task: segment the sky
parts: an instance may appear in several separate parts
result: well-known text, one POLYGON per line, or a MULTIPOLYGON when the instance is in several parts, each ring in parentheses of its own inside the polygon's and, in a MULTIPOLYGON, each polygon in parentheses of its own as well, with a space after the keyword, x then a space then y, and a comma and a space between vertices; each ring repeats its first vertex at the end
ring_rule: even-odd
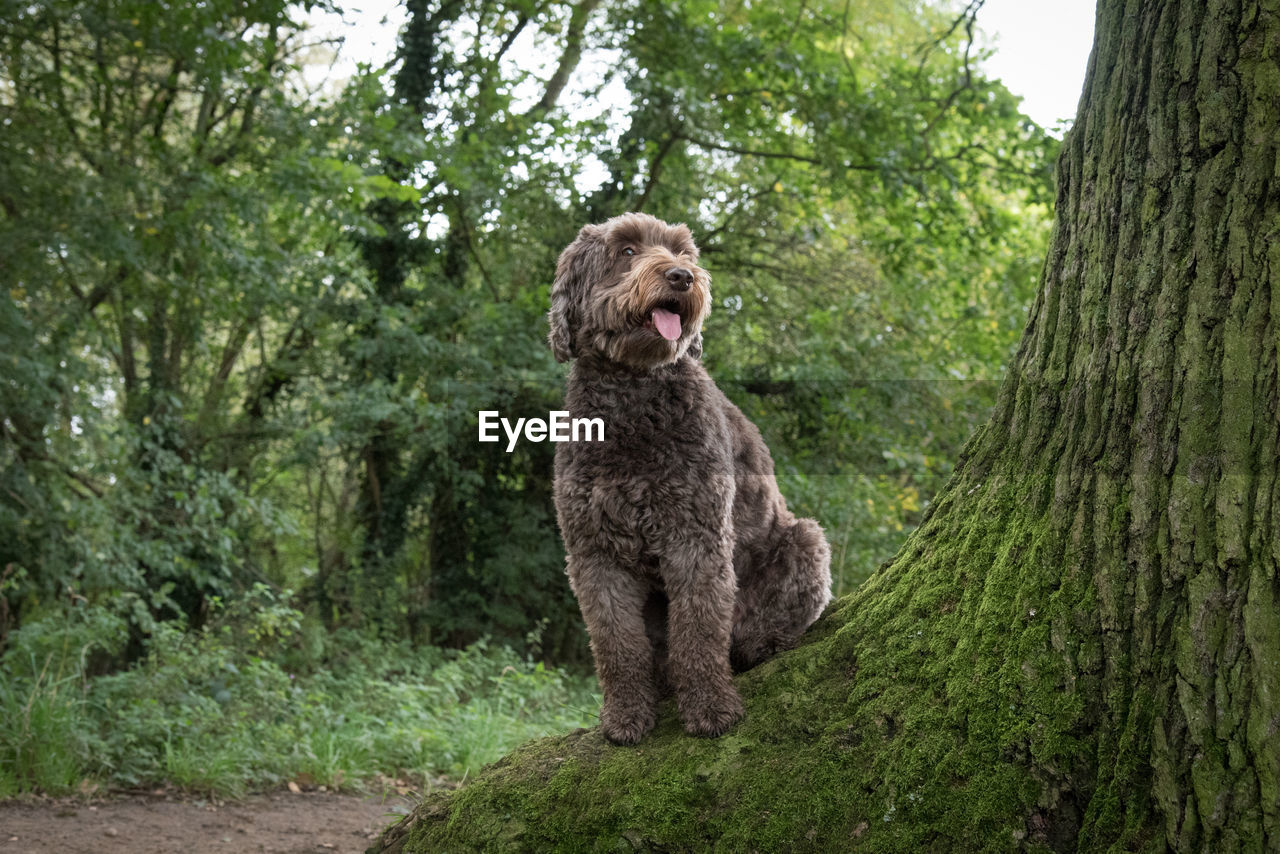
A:
MULTIPOLYGON (((1023 97, 1023 111, 1042 126, 1052 129, 1060 119, 1074 119, 1093 36, 1095 0, 985 0, 976 18, 996 53, 984 63, 990 76, 1002 79, 1012 92, 1023 97)), ((355 0, 343 6, 347 26, 339 28, 346 37, 340 60, 333 70, 337 76, 349 75, 356 62, 367 62, 375 66, 383 64, 395 53, 397 27, 405 20, 400 0, 355 0)), ((333 20, 320 23, 326 30, 334 27, 333 20)))
POLYGON ((1095 0, 987 0, 977 14, 978 25, 990 35, 996 53, 984 63, 991 77, 1001 78, 1012 92, 1023 97, 1022 110, 1040 125, 1051 128, 1060 120, 1075 117, 1093 37, 1095 0))

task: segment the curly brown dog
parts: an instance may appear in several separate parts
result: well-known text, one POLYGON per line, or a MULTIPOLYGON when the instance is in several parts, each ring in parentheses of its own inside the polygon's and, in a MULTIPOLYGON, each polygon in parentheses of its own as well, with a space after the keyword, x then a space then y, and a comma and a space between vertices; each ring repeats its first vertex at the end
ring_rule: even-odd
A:
POLYGON ((731 665, 741 671, 794 644, 830 600, 829 547, 818 524, 790 513, 775 483, 772 460, 757 428, 716 387, 701 364, 701 325, 710 309, 709 274, 697 265, 699 253, 687 228, 634 212, 583 228, 559 258, 549 314, 551 347, 559 361, 573 360, 565 403, 572 417, 603 418, 604 442, 564 442, 556 447, 554 492, 558 518, 568 554, 567 572, 585 620, 604 696, 601 724, 605 736, 616 743, 633 744, 654 726, 656 700, 673 687, 685 729, 695 735, 719 736, 744 714, 731 678, 731 665))

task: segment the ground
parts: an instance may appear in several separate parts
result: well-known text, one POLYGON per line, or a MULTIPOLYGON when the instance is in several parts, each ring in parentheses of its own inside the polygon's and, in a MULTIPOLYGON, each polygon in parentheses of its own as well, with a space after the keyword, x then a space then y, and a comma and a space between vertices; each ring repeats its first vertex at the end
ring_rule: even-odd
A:
POLYGON ((274 852, 278 854, 356 854, 364 852, 385 826, 399 819, 412 805, 404 796, 358 795, 284 790, 223 803, 166 793, 87 799, 36 799, 0 802, 0 854, 228 854, 232 852, 274 852))

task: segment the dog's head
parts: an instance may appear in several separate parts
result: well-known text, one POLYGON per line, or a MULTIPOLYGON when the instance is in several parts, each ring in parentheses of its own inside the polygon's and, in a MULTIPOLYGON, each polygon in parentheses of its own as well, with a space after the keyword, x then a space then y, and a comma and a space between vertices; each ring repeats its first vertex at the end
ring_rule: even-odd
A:
POLYGON ((697 359, 701 354, 701 326, 710 309, 710 275, 697 264, 699 253, 688 228, 682 224, 673 226, 644 213, 627 213, 597 225, 586 225, 559 257, 551 299, 549 342, 559 362, 592 352, 631 367, 648 368, 676 361, 687 352, 697 359))

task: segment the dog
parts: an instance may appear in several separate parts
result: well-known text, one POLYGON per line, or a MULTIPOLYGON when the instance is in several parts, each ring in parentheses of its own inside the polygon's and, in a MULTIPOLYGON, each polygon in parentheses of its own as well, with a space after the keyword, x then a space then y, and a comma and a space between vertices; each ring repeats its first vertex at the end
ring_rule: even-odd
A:
POLYGON ((657 701, 673 690, 686 732, 711 738, 727 732, 745 713, 731 677, 796 644, 830 601, 830 548, 818 523, 792 515, 776 485, 771 456, 758 430, 719 389, 702 366, 702 324, 710 310, 710 280, 688 228, 636 212, 584 227, 559 257, 551 297, 549 342, 557 360, 571 362, 565 405, 572 416, 604 419, 604 441, 557 444, 553 498, 567 554, 567 574, 584 618, 604 699, 600 719, 603 735, 616 744, 635 744, 655 725, 657 701))

